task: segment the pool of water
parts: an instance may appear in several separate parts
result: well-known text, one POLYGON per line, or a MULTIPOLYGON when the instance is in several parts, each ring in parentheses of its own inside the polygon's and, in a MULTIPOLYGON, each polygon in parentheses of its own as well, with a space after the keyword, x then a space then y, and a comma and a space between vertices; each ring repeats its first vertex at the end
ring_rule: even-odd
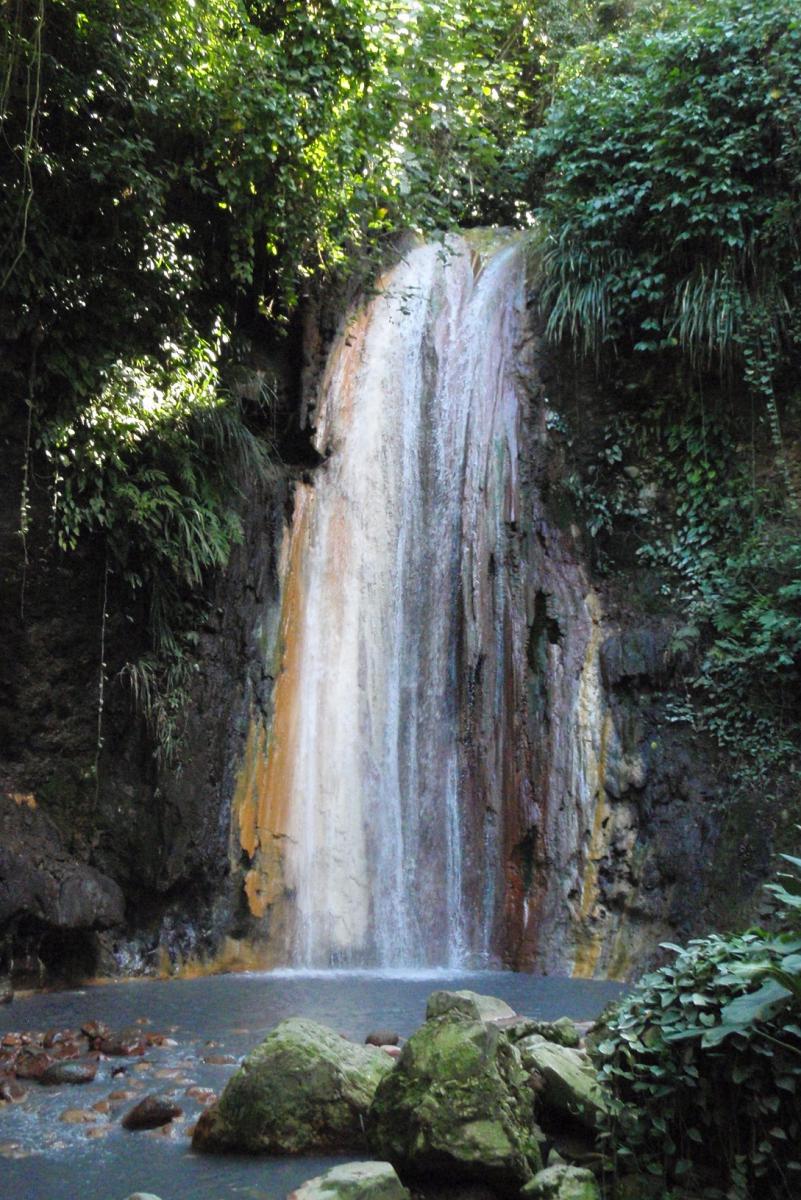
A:
POLYGON ((577 1020, 592 1018, 622 991, 618 984, 497 972, 480 973, 280 972, 228 975, 192 980, 126 982, 26 997, 0 1010, 0 1032, 74 1028, 93 1018, 120 1030, 138 1023, 144 1028, 168 1034, 175 1045, 151 1048, 143 1059, 103 1059, 93 1084, 48 1089, 32 1083, 25 1102, 0 1108, 0 1200, 122 1200, 134 1191, 151 1192, 166 1200, 281 1200, 296 1186, 339 1160, 328 1158, 283 1159, 205 1156, 192 1153, 186 1131, 201 1110, 199 1102, 185 1094, 189 1087, 221 1090, 236 1064, 205 1062, 208 1057, 241 1059, 279 1020, 297 1015, 315 1019, 360 1042, 372 1028, 393 1029, 405 1038, 423 1022, 427 995, 436 988, 460 987, 501 997, 520 1013, 549 1020, 565 1014, 577 1020), (185 1111, 168 1138, 159 1132, 127 1133, 118 1120, 137 1098, 153 1092, 172 1095, 185 1111), (86 1125, 64 1124, 62 1114, 73 1107, 92 1113, 92 1106, 120 1089, 135 1094, 108 1114, 99 1113, 86 1125), (112 1069, 123 1065, 127 1073, 112 1078, 112 1069))

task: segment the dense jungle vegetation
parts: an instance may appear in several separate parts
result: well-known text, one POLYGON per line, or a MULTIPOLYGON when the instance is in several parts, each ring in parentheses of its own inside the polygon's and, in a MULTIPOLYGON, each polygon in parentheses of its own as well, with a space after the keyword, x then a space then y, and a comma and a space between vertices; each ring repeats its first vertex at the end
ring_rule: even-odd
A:
MULTIPOLYGON (((544 322, 557 352, 574 357, 601 397, 590 437, 568 410, 550 415, 573 466, 563 497, 584 525, 599 576, 641 566, 658 589, 652 603, 683 614, 672 648, 687 670, 667 714, 709 737, 726 757, 732 790, 762 794, 790 831, 798 810, 801 671, 801 315, 801 15, 794 0, 290 0, 3 0, 0 60, 0 407, 7 460, 15 463, 22 607, 29 556, 92 554, 116 603, 145 628, 145 648, 124 672, 165 753, 175 745, 211 579, 242 535, 236 482, 245 472, 266 477, 281 454, 269 388, 257 397, 237 386, 254 344, 281 339, 311 296, 371 278, 408 228, 427 233, 459 225, 508 224, 528 231, 544 322)), ((797 1195, 801 1034, 799 1003, 798 879, 775 885, 774 931, 698 941, 631 994, 597 1051, 602 1073, 620 1100, 610 1133, 614 1150, 649 1169, 661 1191, 687 1185, 712 1198, 797 1195), (745 1100, 732 1121, 717 1103, 735 1087, 745 1100)), ((106 670, 101 638, 99 700, 106 670)))
POLYGON ((95 544, 116 598, 147 624, 149 648, 126 672, 165 746, 174 739, 209 573, 224 563, 241 533, 233 481, 241 468, 263 474, 280 449, 271 435, 270 394, 242 399, 235 380, 253 340, 280 337, 310 293, 374 273, 400 231, 502 222, 531 229, 550 335, 587 358, 616 406, 604 444, 577 465, 572 497, 594 542, 599 570, 614 570, 614 532, 623 529, 688 617, 677 639, 695 665, 690 687, 673 711, 747 757, 751 774, 796 758, 801 654, 798 417, 801 28, 791 0, 642 0, 345 0, 341 4, 226 0, 4 0, 0 97, 4 184, 0 201, 0 389, 4 426, 18 449, 20 556, 43 520, 55 554, 95 544), (47 495, 46 506, 32 504, 35 480, 47 495))

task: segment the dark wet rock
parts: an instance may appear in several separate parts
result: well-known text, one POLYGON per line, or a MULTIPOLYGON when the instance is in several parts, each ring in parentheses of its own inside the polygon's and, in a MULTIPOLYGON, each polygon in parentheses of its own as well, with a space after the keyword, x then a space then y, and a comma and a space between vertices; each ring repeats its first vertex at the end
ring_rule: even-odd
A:
POLYGON ((505 1193, 517 1193, 542 1165, 533 1116, 533 1095, 516 1048, 499 1028, 482 1020, 466 1019, 452 1009, 445 1017, 431 1018, 407 1041, 395 1069, 380 1083, 368 1117, 368 1134, 371 1150, 410 1176, 477 1181, 505 1193))
POLYGON ((129 1030, 103 1038, 96 1042, 97 1050, 109 1057, 131 1057, 144 1055, 146 1049, 145 1040, 139 1030, 129 1030))
POLYGON ((410 1193, 402 1184, 391 1164, 384 1162, 356 1162, 338 1165, 321 1176, 311 1179, 289 1195, 288 1200, 410 1200, 410 1193))
POLYGON ((53 1062, 53 1057, 44 1051, 26 1050, 20 1052, 15 1061, 15 1073, 18 1078, 39 1080, 53 1062))
POLYGON ((124 901, 121 889, 113 880, 71 856, 64 847, 61 834, 53 821, 37 808, 18 804, 10 797, 0 793, 0 929, 21 918, 33 918, 47 926, 62 930, 109 928, 122 923, 124 916, 124 901))
POLYGON ((92 1082, 95 1078, 97 1071, 97 1061, 93 1059, 89 1059, 82 1061, 60 1061, 51 1064, 40 1077, 40 1083, 50 1086, 71 1084, 78 1085, 92 1082))
POLYGON ((656 683, 663 682, 668 676, 672 666, 668 650, 674 628, 665 622, 653 627, 639 626, 610 633, 604 640, 600 648, 599 658, 604 682, 609 687, 616 687, 623 681, 636 681, 656 683))
POLYGON ((123 1116, 122 1124, 123 1128, 133 1131, 155 1129, 168 1124, 175 1118, 182 1115, 182 1109, 169 1097, 157 1095, 150 1095, 145 1097, 123 1116))
POLYGON ((81 1031, 91 1042, 103 1040, 112 1037, 112 1031, 109 1026, 102 1022, 95 1020, 90 1020, 81 1025, 81 1031))
POLYGON ((50 1029, 45 1034, 43 1040, 43 1046, 47 1049, 66 1043, 74 1043, 78 1036, 75 1030, 68 1030, 50 1029))
POLYGON ((390 1030, 381 1029, 369 1032, 365 1039, 365 1044, 377 1046, 397 1046, 400 1042, 400 1035, 390 1030))
POLYGON ((515 1012, 510 1006, 500 999, 466 990, 452 991, 434 991, 428 998, 426 1009, 426 1021, 452 1013, 460 1015, 472 1020, 489 1021, 505 1021, 515 1017, 515 1012))
POLYGON ((357 1045, 313 1021, 295 1018, 281 1022, 247 1058, 228 1082, 218 1102, 206 1110, 198 1120, 193 1139, 194 1149, 216 1152, 234 1150, 280 1154, 343 1152, 366 1149, 364 1120, 380 1080, 394 1069, 390 1058, 378 1048, 357 1045))
POLYGON ((18 1103, 26 1098, 29 1091, 14 1079, 4 1079, 0 1081, 0 1101, 7 1103, 18 1103))

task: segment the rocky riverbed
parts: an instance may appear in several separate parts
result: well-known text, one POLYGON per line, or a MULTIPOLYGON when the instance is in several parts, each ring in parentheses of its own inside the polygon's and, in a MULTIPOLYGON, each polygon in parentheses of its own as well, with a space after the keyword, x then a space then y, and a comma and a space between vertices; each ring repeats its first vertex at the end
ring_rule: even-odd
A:
MULTIPOLYGON (((138 1187, 169 1200, 243 1196, 277 1200, 339 1162, 343 1153, 362 1158, 373 1153, 364 1142, 332 1139, 294 1147, 294 1158, 268 1157, 235 1152, 212 1156, 199 1152, 202 1139, 195 1128, 218 1110, 217 1101, 258 1047, 275 1037, 276 1024, 307 1026, 306 1044, 342 1046, 350 1054, 379 1062, 375 1083, 397 1070, 393 1064, 409 1052, 414 1030, 421 1025, 433 986, 471 986, 504 994, 511 1010, 532 1012, 545 1021, 567 1009, 575 1018, 592 1018, 618 990, 614 986, 541 979, 504 973, 449 978, 323 973, 316 975, 279 974, 117 985, 19 999, 0 1010, 0 1069, 4 1099, 0 1104, 0 1197, 36 1196, 54 1200, 120 1200, 138 1187), (368 1048, 363 1043, 373 1033, 372 1041, 402 1041, 406 1045, 368 1048), (307 1031, 311 1021, 327 1027, 328 1032, 307 1031)), ((371 1097, 366 1097, 357 1122, 365 1120, 371 1097)))

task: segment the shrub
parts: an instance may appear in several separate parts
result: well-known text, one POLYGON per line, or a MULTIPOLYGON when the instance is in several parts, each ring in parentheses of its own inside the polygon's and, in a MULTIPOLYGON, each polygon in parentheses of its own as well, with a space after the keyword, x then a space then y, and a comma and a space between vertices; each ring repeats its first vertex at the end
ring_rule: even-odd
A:
POLYGON ((693 940, 687 948, 667 947, 677 952, 674 962, 643 978, 608 1020, 608 1037, 594 1050, 601 1079, 616 1100, 604 1134, 620 1167, 634 1166, 662 1179, 663 1185, 695 1188, 693 1194, 737 1200, 780 1200, 798 1195, 801 1187, 801 1156, 798 1152, 801 1115, 801 940, 796 933, 770 934, 758 929, 740 935, 693 940))

